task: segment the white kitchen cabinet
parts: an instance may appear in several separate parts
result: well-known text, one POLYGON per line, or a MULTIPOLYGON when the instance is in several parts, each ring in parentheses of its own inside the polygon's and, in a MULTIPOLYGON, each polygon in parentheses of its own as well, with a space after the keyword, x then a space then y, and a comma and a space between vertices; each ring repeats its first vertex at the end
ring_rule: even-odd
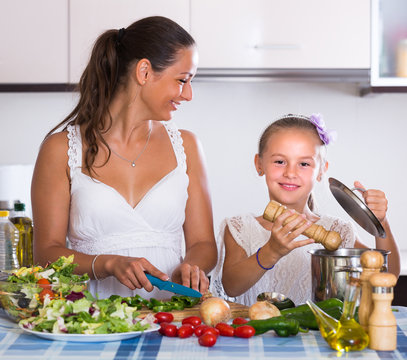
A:
POLYGON ((182 26, 188 31, 190 30, 189 9, 189 0, 150 0, 146 1, 136 0, 70 0, 70 73, 69 77, 70 83, 77 83, 88 61, 94 42, 99 35, 106 30, 113 29, 125 28, 138 19, 149 16, 158 15, 170 18, 182 26))
POLYGON ((12 83, 17 84, 54 83, 68 83, 68 0, 1 0, 0 5, 0 84, 12 83))
POLYGON ((407 0, 372 0, 372 28, 371 47, 372 51, 371 56, 371 87, 396 88, 407 87, 407 0))
POLYGON ((370 0, 250 0, 191 0, 191 32, 197 42, 200 56, 199 68, 254 68, 307 69, 368 69, 370 65, 370 0))

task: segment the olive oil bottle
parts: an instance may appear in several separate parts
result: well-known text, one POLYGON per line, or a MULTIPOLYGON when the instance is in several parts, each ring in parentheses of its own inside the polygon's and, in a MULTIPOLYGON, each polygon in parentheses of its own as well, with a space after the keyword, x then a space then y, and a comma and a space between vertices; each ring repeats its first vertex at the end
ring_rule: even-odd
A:
POLYGON ((356 279, 351 278, 350 282, 346 285, 343 313, 339 321, 331 317, 323 311, 311 301, 307 301, 307 303, 313 312, 316 318, 322 337, 325 339, 332 349, 343 352, 358 350, 362 350, 368 346, 369 342, 369 336, 363 328, 354 318, 356 303, 360 294, 360 287, 356 279))
POLYGON ((29 267, 33 265, 33 245, 32 241, 33 235, 33 224, 31 219, 25 215, 25 203, 14 203, 14 213, 10 220, 15 226, 19 232, 19 239, 16 251, 17 257, 20 267, 29 267))

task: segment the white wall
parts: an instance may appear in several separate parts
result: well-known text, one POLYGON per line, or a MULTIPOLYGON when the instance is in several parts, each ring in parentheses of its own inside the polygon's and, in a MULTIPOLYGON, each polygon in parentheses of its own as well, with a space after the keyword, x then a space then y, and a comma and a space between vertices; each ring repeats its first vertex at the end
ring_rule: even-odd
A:
MULTIPOLYGON (((205 151, 212 194, 216 233, 220 221, 225 217, 247 212, 261 214, 268 201, 264 178, 259 178, 254 169, 253 160, 261 130, 278 116, 288 113, 301 113, 307 115, 318 112, 323 114, 328 127, 338 131, 338 141, 329 150, 328 156, 330 163, 328 175, 336 178, 351 188, 355 179, 360 180, 367 188, 377 188, 385 191, 389 201, 388 216, 400 247, 407 252, 407 241, 403 227, 407 193, 405 189, 407 170, 404 159, 407 155, 406 135, 407 131, 407 94, 378 94, 360 98, 358 84, 251 82, 203 82, 196 80, 194 84, 194 98, 192 102, 182 105, 174 117, 179 127, 194 131, 200 138, 205 151)), ((0 164, 34 164, 42 138, 52 126, 63 119, 74 106, 78 94, 70 93, 0 93, 0 164)), ((322 212, 350 219, 330 193, 326 186, 319 186, 317 195, 319 206, 322 212)), ((357 225, 361 239, 370 246, 374 246, 373 238, 357 225)), ((403 265, 407 274, 407 259, 403 265)))

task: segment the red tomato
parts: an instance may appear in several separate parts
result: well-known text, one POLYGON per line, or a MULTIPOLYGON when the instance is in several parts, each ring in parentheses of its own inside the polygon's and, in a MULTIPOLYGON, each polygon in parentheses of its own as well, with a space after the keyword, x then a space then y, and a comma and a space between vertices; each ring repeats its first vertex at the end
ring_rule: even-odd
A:
POLYGON ((184 324, 178 328, 178 337, 181 338, 187 338, 193 335, 194 333, 194 327, 190 324, 184 324))
POLYGON ((167 322, 167 323, 171 323, 174 319, 174 318, 173 314, 165 312, 159 312, 154 315, 157 320, 158 323, 167 322))
POLYGON ((211 347, 216 343, 217 339, 218 338, 214 335, 210 333, 206 333, 199 337, 198 341, 201 346, 211 347))
POLYGON ((191 316, 182 320, 182 324, 190 324, 194 327, 196 327, 202 323, 202 319, 197 316, 191 316))
POLYGON ((211 327, 209 327, 203 330, 202 335, 208 333, 210 333, 216 336, 217 338, 220 334, 220 331, 218 329, 211 327))
POLYGON ((236 328, 234 333, 236 337, 247 338, 249 338, 255 335, 255 330, 252 326, 248 325, 243 325, 241 326, 236 328))
POLYGON ((249 321, 241 317, 238 317, 234 319, 232 323, 236 325, 239 325, 244 324, 248 322, 249 321))
POLYGON ((52 291, 52 290, 45 288, 39 293, 40 300, 43 302, 45 298, 46 295, 48 294, 50 298, 51 299, 52 299, 56 296, 55 295, 52 291))
POLYGON ((202 325, 198 325, 194 330, 195 335, 198 337, 200 337, 203 333, 203 331, 208 328, 209 328, 209 326, 204 324, 200 324, 202 325))
POLYGON ((44 278, 41 278, 37 281, 37 285, 38 283, 39 287, 44 288, 51 288, 50 283, 50 281, 49 280, 44 278))
POLYGON ((167 324, 164 329, 164 335, 168 337, 176 337, 178 332, 176 325, 172 324, 167 324))
POLYGON ((162 322, 160 325, 160 329, 158 331, 161 335, 165 335, 165 329, 167 325, 168 325, 170 324, 166 322, 162 322))
POLYGON ((225 323, 219 323, 216 325, 216 329, 219 330, 221 336, 226 336, 233 337, 234 335, 234 331, 235 329, 231 326, 225 323))

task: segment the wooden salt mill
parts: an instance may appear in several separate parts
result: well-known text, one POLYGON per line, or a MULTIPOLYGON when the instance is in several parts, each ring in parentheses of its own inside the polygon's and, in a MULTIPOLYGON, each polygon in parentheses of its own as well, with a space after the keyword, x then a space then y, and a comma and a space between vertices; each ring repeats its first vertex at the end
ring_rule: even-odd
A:
POLYGON ((373 309, 372 294, 372 287, 368 279, 375 273, 379 273, 383 265, 384 261, 384 257, 380 252, 372 250, 368 250, 363 252, 360 258, 360 262, 362 266, 363 270, 360 277, 360 280, 362 284, 362 290, 358 315, 359 317, 359 324, 363 327, 365 331, 368 331, 369 319, 373 309))
POLYGON ((373 310, 369 318, 369 322, 368 331, 370 339, 369 347, 374 350, 385 351, 391 351, 396 349, 397 345, 397 326, 396 319, 391 309, 391 303, 393 299, 393 287, 396 285, 397 279, 395 275, 390 273, 379 273, 371 275, 369 280, 372 287, 372 298, 374 305, 373 310))
MULTIPOLYGON (((333 231, 329 231, 319 225, 313 224, 308 228, 302 234, 315 240, 317 243, 321 243, 326 249, 332 251, 337 250, 342 241, 342 240, 338 232, 333 231)), ((290 211, 286 207, 275 201, 271 200, 264 211, 263 218, 271 222, 274 222, 278 216, 285 212, 290 211)), ((284 225, 296 218, 300 214, 295 213, 284 221, 284 225)), ((299 224, 295 229, 301 226, 303 224, 299 224)))

